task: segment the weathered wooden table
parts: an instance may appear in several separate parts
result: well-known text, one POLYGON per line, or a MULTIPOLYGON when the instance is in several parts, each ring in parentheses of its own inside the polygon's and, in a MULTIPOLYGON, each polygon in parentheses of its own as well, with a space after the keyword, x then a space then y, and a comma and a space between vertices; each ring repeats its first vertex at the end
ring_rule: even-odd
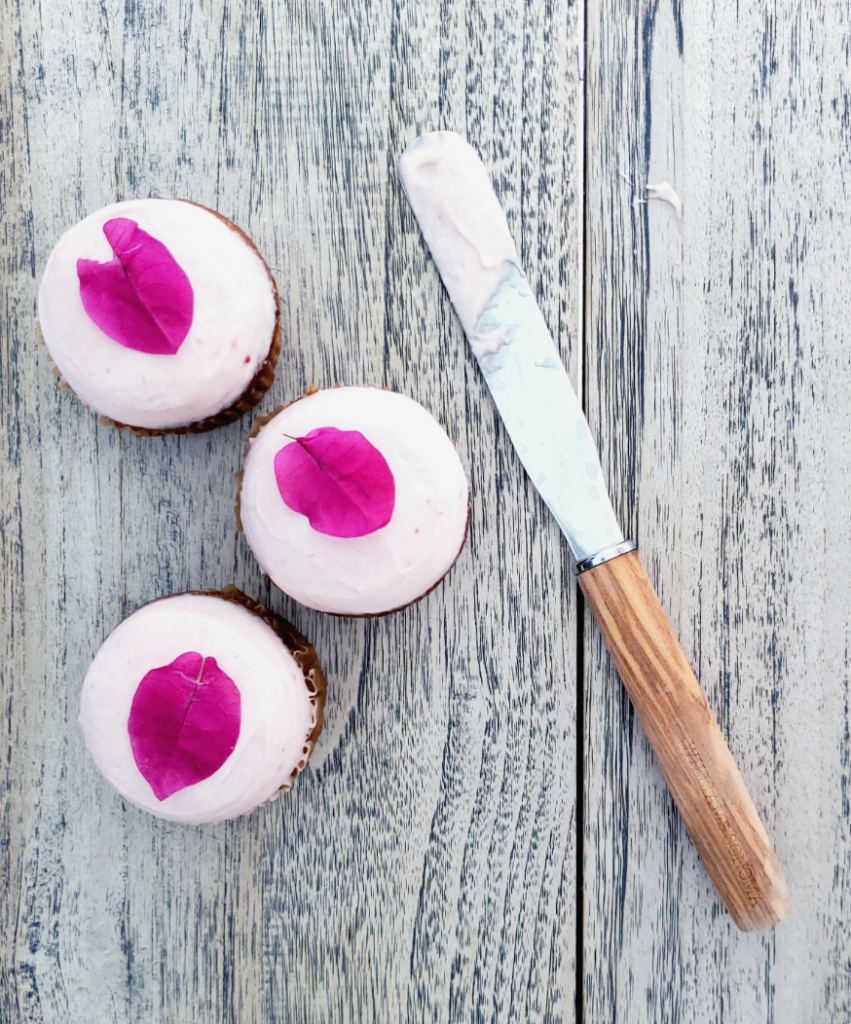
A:
POLYGON ((2 718, 0 848, 0 1021, 273 1024, 277 1022, 846 1022, 851 1014, 851 741, 849 737, 851 425, 849 153, 851 9, 840 0, 815 5, 543 0, 176 0, 6 0, 0 7, 0 201, 3 209, 0 464, 2 718), (34 295, 47 254, 65 227, 110 201, 144 195, 185 196, 218 209, 254 236, 278 276, 286 343, 268 408, 315 385, 371 382, 416 396, 449 428, 472 478, 470 542, 448 582, 415 608, 378 621, 334 620, 293 605, 262 579, 233 519, 234 478, 249 421, 204 436, 143 440, 102 426, 56 383, 34 333, 34 295), (492 170, 528 271, 590 415, 619 513, 641 549, 772 835, 792 889, 793 916, 773 931, 738 934, 706 879, 596 632, 580 607, 564 543, 509 446, 397 183, 396 159, 414 134, 440 126, 466 133, 492 170), (199 829, 163 823, 128 806, 99 778, 75 724, 82 677, 99 642, 129 611, 159 594, 234 583, 292 618, 315 642, 329 674, 328 724, 312 765, 289 796, 244 820, 199 829), (647 183, 672 182, 686 209, 644 200, 647 183))

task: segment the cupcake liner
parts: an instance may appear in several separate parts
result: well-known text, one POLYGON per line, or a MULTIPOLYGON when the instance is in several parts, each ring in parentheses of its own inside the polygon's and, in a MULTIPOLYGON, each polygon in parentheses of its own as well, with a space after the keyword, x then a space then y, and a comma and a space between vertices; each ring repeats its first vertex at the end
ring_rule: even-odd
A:
MULTIPOLYGON (((276 366, 280 355, 282 338, 280 323, 279 295, 275 278, 253 240, 239 227, 217 211, 190 200, 179 200, 204 210, 213 215, 239 236, 257 255, 263 264, 272 287, 275 307, 275 321, 269 353, 244 391, 232 405, 211 416, 186 425, 169 428, 146 428, 120 422, 101 414, 97 416, 100 425, 129 430, 137 437, 147 437, 203 433, 234 422, 255 407, 270 388, 274 380, 276 366)), ((58 386, 71 392, 86 408, 90 408, 76 393, 64 379, 55 364, 52 372, 58 379, 58 386)), ((36 320, 36 342, 46 347, 40 325, 36 320)), ((48 350, 48 358, 53 362, 48 350)))

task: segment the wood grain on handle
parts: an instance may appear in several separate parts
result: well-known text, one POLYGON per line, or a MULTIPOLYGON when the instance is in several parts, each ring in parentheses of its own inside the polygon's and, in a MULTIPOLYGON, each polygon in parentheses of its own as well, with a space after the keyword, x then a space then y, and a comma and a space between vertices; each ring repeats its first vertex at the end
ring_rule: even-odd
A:
POLYGON ((658 759, 668 785, 708 873, 736 924, 746 931, 774 925, 789 913, 789 895, 782 871, 737 766, 648 577, 636 550, 580 574, 578 581, 658 759))

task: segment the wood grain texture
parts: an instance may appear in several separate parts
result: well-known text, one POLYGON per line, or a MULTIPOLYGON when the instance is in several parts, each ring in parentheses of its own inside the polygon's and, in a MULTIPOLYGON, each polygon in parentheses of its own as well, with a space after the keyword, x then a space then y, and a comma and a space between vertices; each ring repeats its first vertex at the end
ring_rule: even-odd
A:
POLYGON ((586 643, 585 1018, 590 1021, 669 1022, 843 1022, 851 1011, 849 764, 849 680, 851 561, 847 544, 851 487, 848 332, 850 295, 843 282, 851 244, 847 212, 851 179, 847 142, 851 92, 848 66, 849 8, 843 3, 726 5, 645 0, 591 0, 588 5, 586 310, 590 414, 627 534, 638 542, 653 581, 742 771, 790 885, 792 910, 788 920, 763 934, 741 935, 721 908, 673 805, 657 765, 590 620, 586 643), (644 186, 670 181, 685 202, 682 222, 664 202, 645 203, 644 186))
POLYGON ((589 1022, 845 1022, 851 1012, 851 866, 849 717, 851 424, 848 347, 849 11, 840 1, 722 6, 703 0, 587 0, 500 0, 177 0, 171 4, 118 0, 30 0, 0 4, 0 565, 0 678, 5 736, 0 763, 0 1021, 18 1022, 489 1021, 573 1021, 576 914, 585 933, 580 1012, 589 1022), (102 427, 55 383, 33 330, 35 286, 47 255, 63 229, 109 201, 147 194, 180 195, 215 207, 250 233, 273 268, 281 291, 284 344, 278 379, 261 412, 315 384, 383 383, 418 398, 447 425, 471 474, 474 503, 470 543, 446 584, 425 602, 382 622, 331 620, 292 605, 261 580, 230 513, 246 420, 206 436, 140 439, 102 427), (714 895, 590 618, 578 648, 573 588, 562 543, 502 433, 395 179, 395 158, 416 133, 444 126, 464 132, 484 155, 573 380, 586 378, 589 413, 617 503, 732 748, 790 881, 794 914, 773 933, 739 935, 714 895), (123 616, 152 596, 232 583, 292 620, 316 643, 329 679, 326 729, 310 767, 286 798, 242 822, 192 829, 153 820, 124 805, 96 775, 75 723, 82 676, 100 640, 123 616), (584 900, 576 889, 576 723, 584 729, 584 900), (682 223, 667 204, 644 202, 644 185, 668 179, 685 199, 682 223), (583 669, 584 706, 574 706, 576 663, 583 669))
POLYGON ((788 891, 781 869, 738 768, 649 579, 637 551, 629 552, 580 574, 579 585, 628 694, 682 818, 710 878, 737 926, 748 931, 771 927, 786 917, 789 911, 788 891))
POLYGON ((552 0, 330 1, 190 0, 152 4, 126 0, 30 1, 0 4, 3 316, 0 343, 0 504, 3 616, 0 631, 4 742, 0 772, 0 1020, 23 1024, 288 1022, 574 1020, 576 609, 566 550, 504 436, 401 193, 394 164, 407 141, 425 129, 451 127, 469 135, 492 167, 527 264, 574 376, 580 375, 580 304, 582 97, 578 85, 581 10, 552 0), (473 505, 469 542, 446 584, 417 606, 382 621, 340 620, 295 607, 264 581, 234 522, 233 497, 247 420, 204 435, 145 439, 104 427, 54 382, 45 352, 35 345, 34 299, 47 254, 65 228, 110 201, 153 194, 182 196, 217 209, 249 233, 274 270, 280 290, 283 340, 278 376, 259 413, 318 384, 385 384, 417 398, 445 424, 471 474, 473 505), (315 643, 328 678, 326 727, 310 765, 289 794, 245 820, 198 829, 162 822, 129 807, 97 775, 75 722, 82 678, 97 646, 122 617, 153 596, 230 583, 291 620, 315 643))

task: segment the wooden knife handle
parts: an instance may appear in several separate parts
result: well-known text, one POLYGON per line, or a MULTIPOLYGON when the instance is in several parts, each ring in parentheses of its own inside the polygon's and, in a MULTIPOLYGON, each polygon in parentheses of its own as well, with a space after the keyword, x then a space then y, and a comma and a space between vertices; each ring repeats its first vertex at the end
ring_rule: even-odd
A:
POLYGON ((578 581, 661 766, 662 772, 708 873, 737 926, 744 930, 756 930, 775 924, 789 913, 789 895, 782 871, 737 766, 636 551, 632 551, 580 573, 578 581))

